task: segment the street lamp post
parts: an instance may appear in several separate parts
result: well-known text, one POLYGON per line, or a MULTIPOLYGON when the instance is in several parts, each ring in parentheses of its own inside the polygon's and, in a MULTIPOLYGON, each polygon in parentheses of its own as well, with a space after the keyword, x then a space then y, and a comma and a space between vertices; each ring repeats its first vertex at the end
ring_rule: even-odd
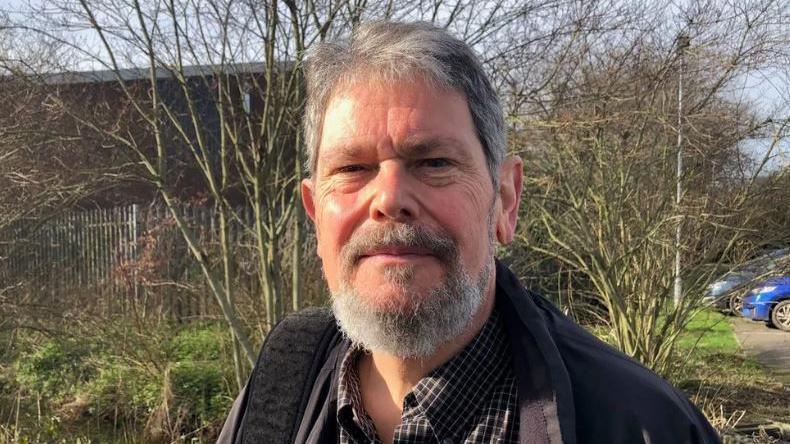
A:
POLYGON ((677 40, 677 54, 680 60, 680 67, 678 75, 677 136, 677 159, 676 163, 677 167, 676 178, 676 210, 677 220, 675 242, 675 269, 674 292, 674 302, 675 306, 679 306, 682 296, 683 284, 681 274, 681 239, 683 218, 681 214, 680 205, 682 196, 683 160, 683 79, 685 68, 685 52, 690 44, 690 38, 684 34, 679 34, 677 40))

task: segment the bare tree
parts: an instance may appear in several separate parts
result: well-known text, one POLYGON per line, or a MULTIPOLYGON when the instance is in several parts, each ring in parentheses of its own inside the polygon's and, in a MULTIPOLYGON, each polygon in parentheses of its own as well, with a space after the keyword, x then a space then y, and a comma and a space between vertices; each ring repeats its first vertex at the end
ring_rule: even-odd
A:
MULTIPOLYGON (((57 49, 55 59, 71 62, 60 70, 73 71, 74 63, 93 72, 64 75, 110 78, 119 99, 100 116, 88 114, 75 102, 52 96, 50 103, 88 133, 127 156, 168 207, 237 343, 237 377, 242 381, 243 361, 254 361, 251 333, 265 334, 288 309, 299 309, 305 295, 306 275, 316 276, 303 252, 311 237, 300 209, 297 183, 304 177, 300 118, 305 95, 300 66, 304 52, 315 42, 347 34, 360 21, 380 19, 427 20, 444 26, 475 46, 504 96, 516 151, 526 154, 529 191, 521 239, 530 251, 558 266, 603 298, 620 347, 659 369, 676 333, 691 312, 686 305, 669 315, 665 313, 666 254, 672 251, 665 236, 679 223, 684 223, 684 276, 692 282, 685 294, 694 294, 711 274, 709 264, 731 256, 752 218, 743 216, 756 188, 731 179, 743 166, 740 142, 783 120, 777 115, 769 126, 745 104, 724 96, 744 73, 782 59, 787 14, 776 0, 757 0, 725 3, 633 4, 604 0, 580 3, 539 0, 524 2, 495 1, 321 2, 272 1, 258 4, 231 0, 183 1, 51 0, 33 14, 11 20, 14 31, 33 35, 57 49), (668 172, 674 165, 676 82, 679 66, 674 38, 682 31, 693 42, 688 52, 688 104, 682 120, 687 132, 688 172, 682 179, 689 191, 678 209, 668 198, 668 172), (242 225, 250 242, 248 265, 260 291, 260 318, 250 320, 236 311, 234 248, 228 237, 232 224, 242 225), (205 196, 217 215, 220 249, 216 253, 206 249, 176 210, 187 186, 205 196)), ((754 185, 758 174, 740 177, 754 185)), ((27 73, 42 71, 42 67, 28 66, 27 73)))
POLYGON ((742 142, 769 129, 752 108, 727 94, 740 75, 763 64, 787 42, 786 28, 777 26, 771 13, 781 5, 768 1, 737 5, 690 5, 675 19, 667 18, 661 5, 629 11, 610 9, 613 5, 599 2, 579 27, 586 30, 575 41, 569 40, 546 95, 515 94, 522 105, 516 126, 518 147, 527 157, 527 188, 521 244, 534 254, 513 253, 526 270, 550 272, 553 280, 549 287, 565 295, 576 293, 588 296, 567 305, 606 326, 609 337, 620 349, 661 373, 669 372, 675 340, 697 308, 703 289, 719 265, 749 254, 747 244, 769 243, 777 233, 755 233, 755 224, 766 212, 756 203, 767 189, 753 186, 760 170, 756 169, 747 177, 739 176, 742 142), (673 36, 685 33, 691 36, 686 84, 686 113, 681 117, 686 131, 683 181, 685 190, 679 209, 675 201, 677 82, 680 66, 673 36), (682 276, 686 283, 680 305, 672 305, 674 228, 682 222, 682 276))
MULTIPOLYGON (((251 364, 255 357, 250 332, 266 333, 285 313, 290 290, 291 309, 298 309, 302 303, 305 270, 315 275, 302 253, 309 235, 300 206, 297 185, 304 175, 300 120, 305 95, 300 66, 304 51, 317 41, 348 34, 359 21, 380 19, 429 20, 446 27, 487 53, 489 60, 502 60, 493 54, 501 48, 491 42, 515 30, 531 29, 530 40, 542 31, 528 15, 539 10, 547 13, 556 8, 554 1, 518 2, 428 2, 417 0, 404 3, 335 1, 321 2, 298 2, 290 0, 256 3, 222 0, 200 2, 160 0, 150 2, 93 0, 67 1, 53 0, 12 24, 15 31, 28 33, 62 49, 57 60, 78 61, 93 72, 73 73, 73 65, 64 65, 59 79, 87 86, 111 79, 117 99, 102 116, 88 115, 78 101, 55 98, 54 105, 85 131, 130 158, 168 208, 235 338, 237 381, 243 382, 243 359, 251 364), (250 240, 253 268, 261 295, 261 319, 245 322, 235 308, 233 248, 228 238, 231 224, 241 224, 250 240), (213 258, 177 210, 185 183, 204 194, 218 217, 219 256, 213 258), (241 217, 248 208, 253 218, 241 217)), ((28 67, 27 72, 37 74, 41 69, 28 67)))

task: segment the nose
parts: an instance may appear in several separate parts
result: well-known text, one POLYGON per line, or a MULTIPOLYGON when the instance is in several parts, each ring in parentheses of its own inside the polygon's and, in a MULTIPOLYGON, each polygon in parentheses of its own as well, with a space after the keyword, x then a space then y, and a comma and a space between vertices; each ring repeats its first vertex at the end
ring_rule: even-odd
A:
POLYGON ((380 222, 407 222, 418 217, 419 206, 415 195, 411 178, 406 168, 398 160, 389 160, 381 163, 375 179, 372 183, 372 197, 369 211, 371 219, 380 222))

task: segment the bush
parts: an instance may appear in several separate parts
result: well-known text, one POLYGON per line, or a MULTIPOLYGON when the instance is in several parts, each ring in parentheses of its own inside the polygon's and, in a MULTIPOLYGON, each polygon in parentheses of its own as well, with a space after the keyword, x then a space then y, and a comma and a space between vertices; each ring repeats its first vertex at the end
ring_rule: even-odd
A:
POLYGON ((223 418, 227 411, 227 403, 228 397, 222 369, 218 361, 206 362, 184 361, 173 366, 171 374, 174 400, 176 405, 191 413, 195 425, 203 426, 223 418))
POLYGON ((157 406, 161 395, 162 375, 154 374, 137 365, 125 363, 116 359, 104 359, 96 377, 82 387, 81 392, 90 399, 90 412, 95 415, 109 418, 115 415, 119 415, 134 419, 145 418, 157 406))
POLYGON ((92 379, 97 373, 96 363, 89 359, 92 353, 91 347, 82 342, 67 338, 56 338, 45 342, 36 350, 21 355, 16 365, 16 380, 21 387, 31 392, 37 393, 48 399, 58 399, 72 392, 84 383, 92 379))
POLYGON ((227 357, 223 358, 223 351, 230 347, 226 330, 220 325, 209 324, 180 330, 169 343, 170 359, 172 363, 170 378, 173 390, 174 404, 184 411, 189 411, 193 424, 203 426, 224 419, 229 403, 228 382, 232 377, 231 369, 227 357))
MULTIPOLYGON (((115 335, 108 331, 92 331, 90 335, 82 335, 80 341, 63 338, 47 339, 32 351, 21 353, 11 369, 9 381, 24 393, 41 395, 45 415, 65 425, 52 432, 54 436, 71 428, 68 424, 78 425, 93 417, 92 424, 101 424, 109 430, 121 423, 132 426, 138 432, 155 430, 144 441, 168 441, 182 434, 198 430, 209 435, 224 418, 235 390, 230 388, 233 375, 229 337, 222 325, 206 324, 177 329, 167 326, 153 328, 144 335, 115 335)), ((112 327, 121 332, 127 328, 117 324, 112 327)))
POLYGON ((205 361, 210 360, 215 361, 221 358, 222 349, 227 345, 227 331, 220 326, 215 324, 204 324, 206 325, 188 327, 179 331, 169 342, 168 347, 167 345, 169 358, 173 361, 205 361))

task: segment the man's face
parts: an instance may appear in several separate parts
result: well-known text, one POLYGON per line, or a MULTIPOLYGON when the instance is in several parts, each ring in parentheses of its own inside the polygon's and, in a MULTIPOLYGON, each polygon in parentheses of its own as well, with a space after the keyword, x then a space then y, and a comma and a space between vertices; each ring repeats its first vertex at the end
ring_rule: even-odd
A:
POLYGON ((334 94, 326 109, 314 178, 303 181, 302 194, 306 210, 315 224, 319 254, 330 290, 334 294, 345 289, 351 289, 367 307, 383 312, 409 312, 445 284, 454 265, 474 280, 492 263, 492 234, 509 239, 514 216, 503 210, 501 190, 494 190, 483 150, 477 136, 465 98, 457 92, 434 89, 420 80, 390 84, 359 82, 334 94))

